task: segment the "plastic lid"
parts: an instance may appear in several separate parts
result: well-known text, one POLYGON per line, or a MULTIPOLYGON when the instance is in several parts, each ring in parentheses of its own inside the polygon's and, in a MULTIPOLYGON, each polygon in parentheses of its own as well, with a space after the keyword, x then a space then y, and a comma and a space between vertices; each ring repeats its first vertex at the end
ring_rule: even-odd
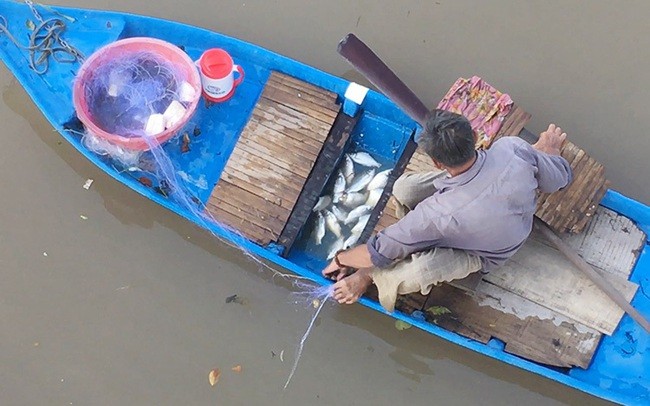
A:
POLYGON ((224 78, 229 75, 232 71, 233 64, 232 59, 228 53, 221 49, 212 49, 205 51, 200 60, 201 71, 207 76, 211 78, 218 79, 224 78))

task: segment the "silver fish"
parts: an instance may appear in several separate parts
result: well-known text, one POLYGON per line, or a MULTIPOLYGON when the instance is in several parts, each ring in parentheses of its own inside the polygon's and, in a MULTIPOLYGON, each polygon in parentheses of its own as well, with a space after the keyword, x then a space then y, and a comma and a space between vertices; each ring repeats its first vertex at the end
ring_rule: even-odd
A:
POLYGON ((316 212, 324 209, 332 202, 332 198, 329 196, 325 195, 320 197, 319 198, 317 202, 313 208, 312 211, 316 212))
POLYGON ((366 199, 365 193, 353 192, 349 193, 343 193, 339 201, 342 204, 347 207, 355 207, 359 205, 364 203, 366 199))
POLYGON ((342 237, 340 237, 334 242, 329 251, 328 254, 327 258, 328 260, 333 258, 339 250, 343 249, 344 245, 344 241, 342 237))
POLYGON ((373 209, 371 208, 373 207, 364 205, 356 208, 349 213, 344 222, 345 225, 349 224, 356 220, 362 216, 367 214, 373 209))
POLYGON ((350 158, 355 162, 363 166, 370 167, 379 167, 382 165, 376 161, 371 155, 365 152, 355 152, 357 153, 350 154, 350 158))
POLYGON ((391 170, 389 169, 378 173, 367 186, 367 190, 372 190, 376 189, 383 188, 386 186, 391 170))
POLYGON ((352 160, 349 155, 350 154, 345 154, 344 156, 344 160, 342 168, 342 172, 345 178, 346 182, 348 182, 348 183, 352 181, 354 177, 354 164, 352 160))
POLYGON ((337 238, 340 238, 342 234, 341 231, 341 227, 337 220, 336 216, 330 211, 325 209, 324 213, 325 217, 325 221, 328 229, 333 233, 334 233, 337 238))
POLYGON ((340 194, 344 192, 346 188, 346 181, 345 177, 341 171, 339 171, 334 185, 333 194, 336 195, 340 194))
POLYGON ((338 221, 343 222, 347 218, 348 212, 342 209, 335 205, 333 205, 331 210, 333 214, 334 214, 338 221))
POLYGON ((360 236, 360 234, 352 234, 347 238, 343 244, 344 249, 346 249, 350 248, 355 245, 358 240, 360 236))
POLYGON ((368 197, 365 203, 365 205, 373 207, 376 205, 381 196, 383 192, 383 188, 376 188, 378 189, 373 189, 369 192, 368 197))
POLYGON ((320 245, 324 236, 326 231, 325 227, 325 219, 321 212, 317 212, 317 222, 312 234, 315 241, 316 245, 320 245))
POLYGON ((359 218, 356 225, 351 229, 352 234, 360 235, 363 231, 369 220, 371 214, 367 214, 360 217, 359 218))
POLYGON ((332 200, 334 204, 338 204, 341 200, 342 196, 343 198, 344 193, 335 193, 337 194, 333 194, 333 200, 332 200))
POLYGON ((372 180, 375 176, 375 169, 372 169, 356 177, 346 190, 346 192, 357 192, 363 190, 372 180))

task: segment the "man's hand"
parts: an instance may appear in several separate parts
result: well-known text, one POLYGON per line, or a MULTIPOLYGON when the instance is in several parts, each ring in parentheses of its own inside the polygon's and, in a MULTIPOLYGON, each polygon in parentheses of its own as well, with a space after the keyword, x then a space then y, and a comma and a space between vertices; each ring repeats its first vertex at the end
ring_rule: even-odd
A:
POLYGON ((323 269, 322 273, 324 277, 331 279, 336 279, 334 280, 339 281, 344 278, 347 274, 347 268, 339 268, 335 261, 332 260, 327 267, 323 269))
POLYGON ((550 124, 547 130, 541 133, 538 142, 532 146, 539 151, 552 155, 560 155, 560 149, 567 136, 566 132, 562 132, 562 129, 554 124, 550 124))

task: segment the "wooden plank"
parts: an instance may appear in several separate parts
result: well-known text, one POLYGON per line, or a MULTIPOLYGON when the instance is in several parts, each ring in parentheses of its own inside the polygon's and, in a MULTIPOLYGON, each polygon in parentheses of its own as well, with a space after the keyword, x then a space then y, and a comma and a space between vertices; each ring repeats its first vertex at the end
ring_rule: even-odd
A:
POLYGON ((239 141, 237 148, 241 151, 255 155, 263 159, 268 160, 272 159, 276 165, 295 173, 305 179, 311 170, 312 162, 308 159, 304 159, 310 157, 310 154, 295 154, 292 150, 285 148, 282 152, 282 147, 265 143, 253 141, 249 139, 239 141))
POLYGON ((260 98, 253 114, 263 119, 264 123, 270 126, 272 122, 282 127, 278 131, 284 133, 284 129, 294 130, 299 131, 302 136, 310 137, 318 142, 323 143, 331 128, 333 121, 329 124, 319 120, 315 120, 307 114, 287 106, 275 103, 265 98, 260 98))
POLYGON ((215 187, 215 191, 214 194, 216 198, 221 199, 221 196, 227 196, 233 203, 237 203, 239 205, 248 205, 258 210, 259 210, 262 219, 267 215, 269 218, 286 219, 290 213, 290 210, 284 207, 278 205, 258 195, 226 181, 225 179, 221 179, 215 187))
POLYGON ((284 255, 288 254, 295 241, 300 229, 304 226, 326 183, 341 157, 350 135, 360 116, 350 117, 341 112, 335 121, 331 131, 323 145, 322 152, 315 161, 312 173, 305 183, 297 199, 297 203, 289 218, 285 227, 277 241, 284 249, 284 255))
POLYGON ((274 239, 274 235, 270 230, 262 228, 244 219, 230 213, 223 205, 217 206, 210 202, 208 202, 209 212, 222 224, 233 229, 238 233, 256 242, 261 245, 265 245, 274 239))
POLYGON ((252 117, 247 127, 251 132, 250 136, 240 139, 240 142, 244 141, 249 144, 254 143, 258 144, 275 151, 279 149, 287 150, 295 155, 308 156, 317 156, 322 148, 322 143, 314 140, 308 137, 298 138, 292 136, 291 132, 284 128, 282 133, 270 127, 268 123, 264 124, 257 121, 257 117, 252 117))
POLYGON ((240 158, 242 154, 239 150, 235 150, 224 171, 230 174, 238 173, 247 176, 254 182, 260 182, 263 186, 268 183, 272 184, 276 182, 281 182, 282 190, 300 193, 302 186, 296 178, 295 174, 278 167, 272 167, 268 165, 262 160, 255 157, 248 157, 247 160, 235 158, 240 158), (253 162, 256 165, 248 165, 253 162))
POLYGON ((274 236, 276 236, 284 225, 283 221, 279 222, 274 218, 267 216, 259 216, 260 213, 250 206, 237 204, 236 202, 220 199, 214 199, 209 202, 211 210, 228 212, 231 215, 270 233, 274 236))
POLYGON ((244 144, 240 143, 230 156, 240 158, 242 163, 254 164, 261 169, 276 170, 286 171, 294 175, 293 179, 306 179, 310 172, 311 168, 305 168, 304 165, 300 165, 293 161, 288 160, 286 155, 282 155, 282 160, 278 153, 270 155, 254 148, 251 148, 244 144))
MULTIPOLYGON (((554 248, 539 242, 537 238, 529 238, 519 251, 506 264, 484 276, 484 280, 525 298, 594 329, 610 335, 618 324, 623 314, 622 310, 616 305, 584 275, 580 272, 562 255, 554 248)), ((638 285, 618 277, 606 274, 608 281, 629 300, 633 298, 638 285)))
POLYGON ((262 99, 266 99, 293 109, 325 123, 327 125, 331 126, 336 116, 334 112, 300 98, 295 95, 274 88, 266 87, 262 95, 262 99))
POLYGON ((293 86, 289 82, 279 81, 272 75, 267 82, 267 89, 273 89, 273 91, 280 91, 289 94, 306 102, 319 107, 327 111, 337 112, 340 109, 336 103, 336 97, 332 98, 322 94, 304 90, 293 86))
POLYGON ((567 141, 562 148, 561 153, 570 163, 574 176, 573 182, 563 190, 550 194, 540 194, 538 201, 536 215, 556 231, 560 233, 568 232, 579 233, 588 225, 589 221, 603 196, 606 190, 607 181, 604 175, 604 167, 578 147, 567 141))
POLYGON ((272 203, 286 208, 290 210, 293 209, 294 202, 293 198, 296 192, 283 190, 283 186, 280 182, 272 183, 266 183, 263 189, 255 179, 251 179, 250 176, 235 171, 231 173, 226 172, 222 173, 221 179, 225 180, 242 188, 256 194, 272 203))
POLYGON ((583 233, 572 235, 562 235, 563 240, 591 265, 624 279, 628 279, 639 255, 645 244, 646 236, 631 220, 609 209, 599 206, 587 229, 583 233))
POLYGON ((585 368, 589 365, 601 336, 597 331, 581 326, 575 326, 572 322, 555 313, 531 303, 525 309, 520 306, 521 298, 494 285, 482 283, 478 291, 473 295, 446 284, 433 288, 424 307, 425 311, 434 306, 440 306, 449 309, 451 313, 437 316, 427 315, 429 320, 441 326, 482 342, 487 342, 492 336, 506 342, 506 351, 540 363, 562 367, 579 366, 585 368))
POLYGON ((279 83, 293 88, 305 93, 322 98, 326 100, 337 100, 337 94, 294 77, 275 71, 269 76, 269 81, 279 83))

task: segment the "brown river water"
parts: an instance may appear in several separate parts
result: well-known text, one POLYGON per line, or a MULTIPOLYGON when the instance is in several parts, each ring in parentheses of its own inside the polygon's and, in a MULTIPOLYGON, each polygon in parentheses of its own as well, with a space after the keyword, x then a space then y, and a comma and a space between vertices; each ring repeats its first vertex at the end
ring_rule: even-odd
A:
MULTIPOLYGON (((598 399, 443 341, 416 329, 396 331, 393 319, 361 306, 326 305, 317 321, 289 388, 282 390, 293 363, 295 351, 315 309, 296 303, 293 287, 213 237, 110 179, 63 142, 4 67, 0 68, 2 150, 0 156, 0 405, 502 405, 605 404, 598 399), (208 371, 221 368, 220 381, 212 388, 208 382, 208 371), (226 303, 226 298, 237 293, 240 303, 226 303), (88 191, 82 187, 87 178, 95 180, 88 191), (241 373, 230 369, 241 364, 241 373)), ((645 73, 650 51, 646 27, 650 2, 435 1, 185 1, 61 0, 60 4, 93 8, 106 8, 158 16, 212 29, 265 47, 337 75, 358 80, 358 75, 336 54, 336 44, 348 31, 356 32, 432 107, 458 76, 480 75, 534 115, 528 128, 538 132, 552 120, 565 128, 572 140, 605 164, 614 188, 649 204, 650 188, 646 155, 650 149, 650 126, 644 113, 650 85, 645 73)))

